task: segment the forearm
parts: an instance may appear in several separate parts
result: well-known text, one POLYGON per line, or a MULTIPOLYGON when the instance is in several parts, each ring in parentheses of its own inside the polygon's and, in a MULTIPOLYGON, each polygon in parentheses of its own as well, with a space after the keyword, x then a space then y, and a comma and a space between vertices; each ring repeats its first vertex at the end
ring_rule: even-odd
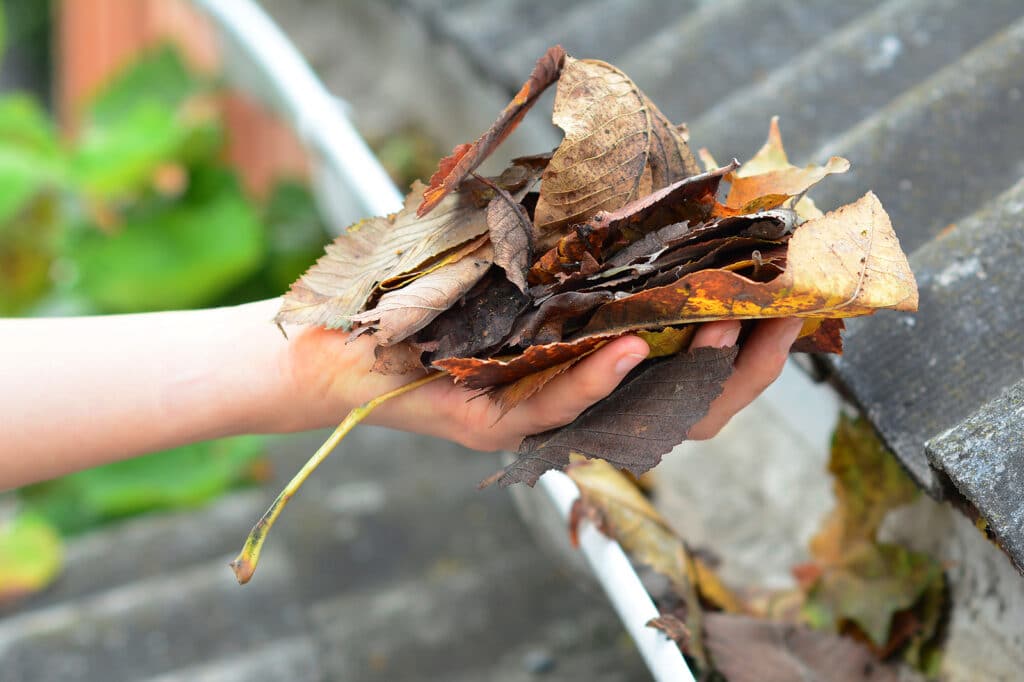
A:
POLYGON ((201 440, 246 432, 273 431, 283 428, 274 411, 288 398, 287 343, 270 321, 276 309, 276 300, 229 308, 102 317, 0 320, 0 377, 0 489, 132 456, 201 440))

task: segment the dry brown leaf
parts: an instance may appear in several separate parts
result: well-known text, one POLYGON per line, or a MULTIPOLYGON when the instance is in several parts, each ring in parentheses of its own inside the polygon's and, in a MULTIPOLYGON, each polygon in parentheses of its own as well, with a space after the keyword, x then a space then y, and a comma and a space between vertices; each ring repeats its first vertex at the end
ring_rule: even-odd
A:
POLYGON ((509 335, 517 318, 526 308, 529 302, 528 297, 508 281, 500 269, 492 267, 490 271, 461 301, 437 318, 417 336, 420 343, 431 343, 435 345, 429 357, 433 361, 454 357, 486 356, 488 351, 501 345, 509 335))
POLYGON ((881 307, 914 312, 918 299, 916 283, 887 216, 875 194, 869 193, 857 201, 802 225, 789 240, 786 270, 770 282, 756 282, 735 273, 719 269, 694 272, 671 284, 646 290, 606 304, 597 310, 584 330, 584 334, 607 334, 711 320, 792 316, 813 317, 844 317, 868 314, 881 307))
POLYGON ((663 455, 684 440, 689 430, 705 416, 713 400, 720 394, 725 380, 730 376, 737 351, 736 346, 728 348, 701 348, 670 357, 647 361, 631 372, 608 397, 590 407, 569 425, 525 438, 515 460, 495 479, 502 487, 523 481, 532 486, 546 470, 566 467, 572 454, 603 459, 638 476, 657 465, 663 455))
POLYGON ((384 294, 373 309, 352 316, 352 320, 365 325, 374 331, 373 335, 379 345, 386 346, 402 341, 426 326, 468 292, 486 273, 493 259, 493 250, 490 243, 484 243, 469 255, 423 276, 404 287, 384 294))
POLYGON ((538 60, 530 76, 513 99, 505 108, 491 127, 474 144, 461 144, 454 149, 451 155, 441 161, 438 169, 430 179, 429 185, 422 193, 423 200, 417 211, 417 215, 422 217, 435 208, 447 194, 457 189, 463 180, 484 161, 497 146, 512 132, 545 89, 558 78, 561 72, 565 53, 561 46, 553 46, 538 60))
POLYGON ((448 195, 428 217, 420 219, 415 216, 415 206, 423 185, 417 182, 408 196, 403 210, 384 218, 371 218, 355 224, 326 248, 326 254, 297 281, 285 296, 275 321, 279 323, 315 325, 331 328, 349 328, 353 315, 359 312, 380 282, 414 270, 423 263, 487 232, 486 212, 477 202, 471 191, 462 191, 448 195))
POLYGON ((811 165, 804 168, 793 167, 752 176, 738 176, 733 180, 725 205, 730 208, 742 210, 747 213, 774 208, 781 205, 784 201, 803 193, 829 175, 848 171, 850 166, 849 161, 840 157, 831 157, 824 166, 811 165), (779 197, 768 201, 762 201, 762 197, 779 197))
POLYGON ((566 57, 556 95, 553 120, 566 134, 544 173, 534 221, 540 231, 549 231, 583 220, 601 210, 611 210, 700 171, 683 137, 625 74, 607 63, 595 60, 578 60, 566 57))
POLYGON ((729 614, 711 613, 705 615, 706 644, 715 668, 731 682, 897 682, 900 678, 895 667, 879 663, 867 648, 850 639, 793 625, 729 614))
MULTIPOLYGON (((527 274, 533 261, 533 225, 521 202, 522 196, 514 197, 498 185, 491 185, 497 194, 488 205, 487 218, 490 240, 494 248, 494 263, 504 270, 509 281, 516 285, 524 293, 527 289, 527 274)), ((525 195, 526 187, 520 192, 525 195)))
POLYGON ((570 320, 585 314, 601 305, 614 299, 614 293, 607 291, 582 293, 582 292, 569 291, 549 297, 532 310, 521 316, 508 342, 512 346, 526 346, 558 342, 563 340, 565 324, 570 320))

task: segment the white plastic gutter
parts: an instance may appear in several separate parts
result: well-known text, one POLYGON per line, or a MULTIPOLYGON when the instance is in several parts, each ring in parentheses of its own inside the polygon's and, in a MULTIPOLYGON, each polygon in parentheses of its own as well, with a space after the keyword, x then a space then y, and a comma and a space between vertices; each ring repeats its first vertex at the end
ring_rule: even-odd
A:
POLYGON ((345 104, 328 91, 292 43, 260 6, 250 0, 194 0, 195 4, 212 19, 221 39, 226 70, 234 83, 267 103, 285 118, 315 157, 321 174, 337 175, 340 185, 331 177, 333 187, 318 185, 318 197, 326 208, 331 225, 339 232, 353 220, 343 216, 335 196, 338 190, 347 187, 353 191, 353 198, 365 211, 361 217, 384 215, 402 208, 402 197, 379 162, 345 114, 345 104))
MULTIPOLYGON (((329 93, 292 43, 265 12, 253 0, 193 0, 214 22, 222 42, 225 69, 233 83, 272 106, 293 126, 304 143, 317 156, 313 187, 333 233, 340 234, 355 219, 398 211, 404 204, 400 193, 346 115, 344 104, 329 93), (355 215, 345 199, 355 200, 363 211, 355 215)), ((620 545, 601 534, 589 521, 581 522, 578 546, 639 650, 654 678, 660 682, 694 682, 693 676, 676 644, 645 623, 660 615, 620 545)), ((565 522, 580 491, 571 479, 562 472, 548 471, 538 483, 554 503, 565 522)))

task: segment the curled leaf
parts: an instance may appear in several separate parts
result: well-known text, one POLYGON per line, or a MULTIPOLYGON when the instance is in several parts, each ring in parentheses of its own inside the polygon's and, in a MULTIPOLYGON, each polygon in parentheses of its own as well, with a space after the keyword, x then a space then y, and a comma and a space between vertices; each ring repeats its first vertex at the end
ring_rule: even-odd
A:
POLYGON ((543 232, 584 220, 601 210, 614 210, 631 201, 700 171, 682 135, 623 72, 603 61, 566 58, 556 93, 553 120, 566 134, 544 173, 535 218, 536 226, 543 232))
POLYGON ((462 181, 485 160, 496 147, 512 132, 546 88, 559 78, 566 55, 560 45, 549 49, 536 63, 530 77, 488 130, 475 143, 458 145, 451 154, 440 162, 439 167, 422 193, 423 199, 417 210, 417 215, 422 217, 435 208, 446 195, 458 188, 462 181))
POLYGON ((352 316, 353 321, 366 325, 373 330, 378 344, 386 346, 403 340, 423 328, 452 305, 472 288, 486 273, 492 261, 493 253, 491 244, 485 243, 465 257, 421 277, 404 287, 384 294, 374 309, 352 316))
POLYGON ((900 247, 887 215, 874 194, 869 193, 857 201, 802 225, 789 240, 786 270, 770 281, 758 282, 722 269, 703 270, 689 274, 670 284, 649 289, 609 303, 598 309, 583 331, 588 334, 602 334, 712 320, 795 316, 818 317, 841 317, 868 314, 881 307, 912 311, 917 309, 917 288, 907 260, 900 247))
POLYGON ((491 185, 497 194, 488 205, 487 218, 490 239, 494 249, 494 263, 504 270, 509 280, 523 292, 527 289, 527 275, 533 260, 533 225, 523 206, 504 189, 496 185, 491 185))
POLYGON ((383 218, 371 218, 355 224, 326 248, 326 254, 297 281, 285 296, 275 321, 279 323, 317 325, 329 328, 349 328, 353 315, 361 310, 380 282, 413 270, 427 261, 487 232, 486 213, 469 189, 447 196, 430 217, 418 219, 414 212, 417 190, 415 185, 402 211, 383 218))
POLYGON ((530 374, 558 365, 592 351, 619 335, 596 335, 572 341, 530 346, 520 355, 507 359, 495 358, 485 359, 468 357, 464 358, 446 358, 433 363, 434 367, 446 371, 458 382, 465 383, 469 388, 482 389, 514 382, 530 374))
MULTIPOLYGON (((799 168, 791 164, 784 149, 777 116, 772 118, 768 138, 760 150, 733 174, 730 191, 725 203, 726 208, 738 209, 744 212, 774 208, 783 204, 792 197, 801 195, 829 174, 846 172, 849 168, 849 161, 840 157, 831 157, 824 167, 811 165, 804 168, 799 168)), ((802 197, 795 205, 796 212, 804 219, 818 218, 822 215, 809 197, 802 197)))

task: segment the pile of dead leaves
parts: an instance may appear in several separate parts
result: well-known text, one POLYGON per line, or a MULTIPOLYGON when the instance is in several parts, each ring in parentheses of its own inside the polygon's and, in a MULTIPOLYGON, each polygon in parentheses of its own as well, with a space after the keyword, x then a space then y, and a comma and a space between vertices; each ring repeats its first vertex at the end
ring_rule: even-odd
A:
POLYGON ((570 516, 570 533, 574 543, 580 521, 587 519, 606 535, 618 541, 634 562, 666 578, 666 587, 653 595, 663 615, 647 623, 674 639, 704 679, 715 679, 713 671, 731 682, 766 682, 798 680, 874 682, 923 679, 914 672, 938 673, 940 625, 947 605, 945 577, 941 565, 930 557, 898 545, 878 541, 875 534, 889 510, 910 502, 919 494, 917 488, 866 423, 842 417, 834 438, 829 466, 838 503, 810 544, 813 562, 792 568, 798 584, 794 589, 766 593, 753 585, 735 591, 724 585, 699 552, 692 551, 630 478, 605 462, 575 457, 566 471, 581 491, 570 516))
POLYGON ((775 120, 765 146, 748 162, 720 166, 703 150, 703 173, 690 150, 685 126, 672 125, 624 73, 602 61, 573 59, 556 46, 541 57, 526 83, 492 126, 475 142, 458 146, 426 184, 415 183, 402 211, 353 224, 286 294, 276 322, 353 329, 353 336, 370 334, 376 343, 376 372, 404 374, 429 368, 436 372, 356 409, 288 486, 255 527, 234 567, 240 582, 249 580, 267 531, 302 482, 354 424, 379 403, 441 375, 488 395, 506 411, 535 394, 549 381, 618 336, 637 333, 650 344, 650 357, 623 380, 618 389, 566 426, 524 439, 517 461, 491 478, 504 485, 522 481, 533 485, 544 471, 568 466, 570 452, 601 459, 639 475, 655 466, 705 415, 731 373, 738 348, 688 350, 696 325, 706 321, 796 316, 807 318, 798 351, 840 352, 841 318, 872 313, 876 308, 917 309, 916 284, 884 209, 873 194, 823 215, 805 194, 816 182, 849 168, 847 160, 834 156, 822 166, 795 167, 787 159, 775 120), (498 177, 483 177, 473 172, 512 131, 547 87, 557 82, 553 120, 566 134, 554 152, 515 159, 498 177))
POLYGON ((655 465, 704 415, 731 372, 737 348, 686 351, 696 323, 712 320, 799 316, 808 319, 798 350, 840 352, 840 318, 871 313, 877 308, 917 309, 916 284, 884 210, 873 194, 823 215, 804 194, 814 184, 849 167, 847 160, 834 156, 822 166, 797 167, 789 164, 774 120, 766 144, 748 163, 717 166, 705 151, 703 173, 690 151, 685 127, 672 125, 625 74, 605 62, 570 58, 557 46, 541 57, 527 82, 490 129, 474 143, 457 146, 426 185, 414 184, 402 212, 354 224, 294 286, 284 299, 277 321, 353 329, 376 339, 379 372, 405 373, 422 366, 441 370, 472 389, 484 390, 506 410, 536 393, 547 382, 616 337, 637 332, 649 342, 653 356, 630 375, 616 392, 565 427, 526 439, 517 461, 494 478, 502 485, 523 481, 532 485, 546 469, 567 466, 570 451, 601 459, 639 475, 655 465), (557 81, 553 120, 566 134, 554 153, 516 159, 498 177, 482 178, 473 171, 515 127, 545 88, 557 81))

